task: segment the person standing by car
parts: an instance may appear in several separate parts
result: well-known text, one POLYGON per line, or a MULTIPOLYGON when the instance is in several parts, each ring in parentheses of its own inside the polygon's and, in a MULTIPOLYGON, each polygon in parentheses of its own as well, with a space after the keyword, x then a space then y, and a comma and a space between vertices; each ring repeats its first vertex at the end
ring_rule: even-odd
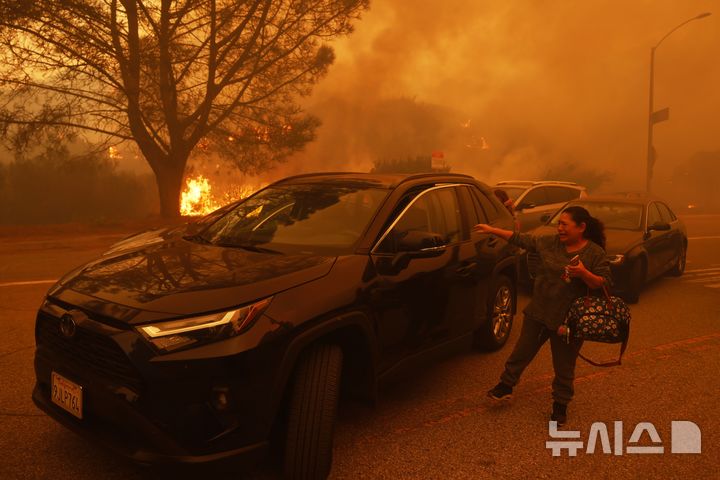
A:
POLYGON ((557 234, 540 237, 503 230, 481 223, 474 227, 476 231, 495 235, 529 251, 537 252, 541 260, 535 281, 532 299, 524 311, 525 316, 519 339, 506 364, 499 383, 487 393, 494 400, 509 399, 522 373, 546 341, 550 339, 555 377, 552 384, 553 402, 551 419, 562 425, 567 421, 567 406, 574 394, 573 382, 576 360, 582 344, 582 340, 572 340, 569 344, 557 333, 572 302, 577 298, 586 294, 589 289, 596 289, 610 284, 610 269, 604 248, 605 244, 604 225, 584 208, 573 206, 565 209, 558 219, 557 234), (577 256, 576 262, 570 261, 577 256))
POLYGON ((515 231, 520 231, 520 224, 514 209, 513 202, 505 191, 501 189, 495 189, 493 191, 495 195, 501 202, 506 208, 513 217, 514 227, 515 231))

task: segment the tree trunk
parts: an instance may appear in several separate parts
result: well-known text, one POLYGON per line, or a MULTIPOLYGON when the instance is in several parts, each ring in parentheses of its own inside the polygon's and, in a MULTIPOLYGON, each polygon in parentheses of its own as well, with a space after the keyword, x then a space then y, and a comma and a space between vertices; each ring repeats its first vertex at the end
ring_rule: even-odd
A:
POLYGON ((183 183, 185 162, 177 162, 181 165, 174 165, 170 167, 161 167, 154 170, 159 195, 160 205, 160 213, 163 218, 172 219, 180 217, 180 196, 183 183))

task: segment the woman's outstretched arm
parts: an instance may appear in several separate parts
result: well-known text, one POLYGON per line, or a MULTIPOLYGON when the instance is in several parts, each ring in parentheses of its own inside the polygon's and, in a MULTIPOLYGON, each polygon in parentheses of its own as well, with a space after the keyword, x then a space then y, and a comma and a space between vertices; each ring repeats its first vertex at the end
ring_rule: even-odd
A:
POLYGON ((478 224, 473 227, 474 231, 495 235, 505 240, 514 245, 530 251, 537 251, 537 237, 529 234, 523 234, 490 226, 486 224, 478 224))
POLYGON ((485 224, 478 224, 474 226, 474 230, 481 233, 487 233, 495 235, 505 240, 509 240, 515 232, 498 228, 485 224))

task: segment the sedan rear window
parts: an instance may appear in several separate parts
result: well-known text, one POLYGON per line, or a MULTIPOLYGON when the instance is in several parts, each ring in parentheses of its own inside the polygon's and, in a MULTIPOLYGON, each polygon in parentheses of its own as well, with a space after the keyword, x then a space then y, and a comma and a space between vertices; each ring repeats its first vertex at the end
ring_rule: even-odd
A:
MULTIPOLYGON (((640 230, 642 226, 642 205, 616 202, 606 202, 608 203, 594 202, 581 203, 573 202, 570 206, 579 206, 587 209, 592 216, 597 218, 602 221, 605 227, 609 229, 630 230, 640 230)), ((555 215, 549 223, 556 225, 559 217, 564 209, 560 209, 555 215)))

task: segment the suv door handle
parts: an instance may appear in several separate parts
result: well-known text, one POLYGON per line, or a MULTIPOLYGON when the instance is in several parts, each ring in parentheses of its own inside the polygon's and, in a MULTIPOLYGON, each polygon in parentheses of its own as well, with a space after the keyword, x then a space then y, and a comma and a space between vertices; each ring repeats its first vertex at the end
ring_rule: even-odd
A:
POLYGON ((458 268, 456 271, 460 276, 469 276, 477 267, 477 263, 475 262, 470 262, 458 268))

